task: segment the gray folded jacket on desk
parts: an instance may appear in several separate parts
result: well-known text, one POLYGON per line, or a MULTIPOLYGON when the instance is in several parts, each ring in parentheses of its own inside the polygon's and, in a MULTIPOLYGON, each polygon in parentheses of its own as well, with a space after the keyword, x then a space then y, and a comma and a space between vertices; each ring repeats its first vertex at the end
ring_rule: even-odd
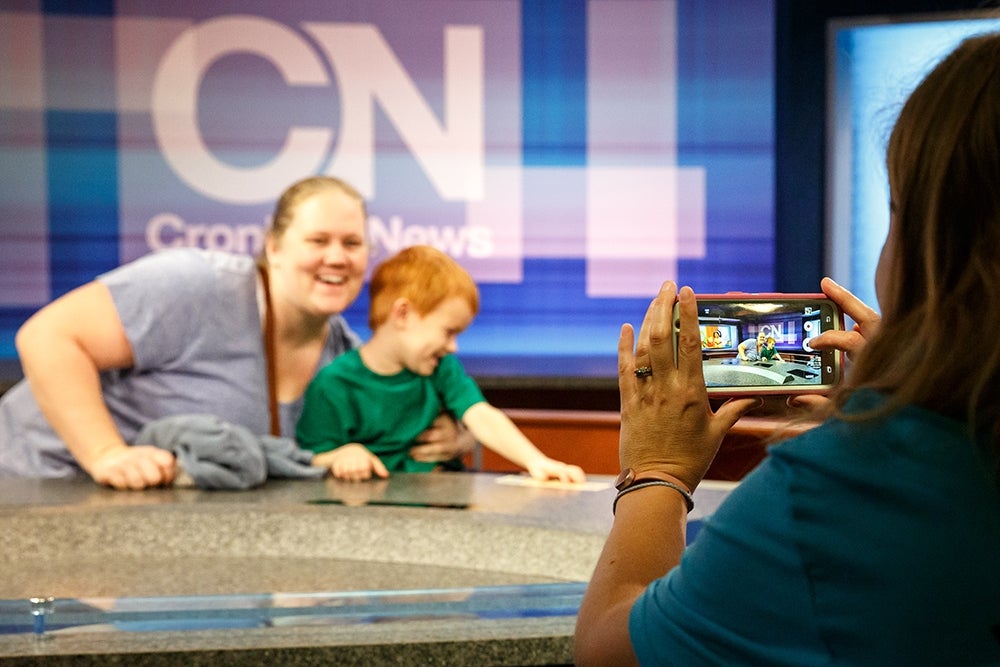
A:
POLYGON ((170 451, 175 455, 179 467, 196 487, 204 489, 248 489, 263 483, 268 477, 293 478, 317 478, 325 475, 325 469, 311 466, 312 452, 301 449, 292 439, 265 435, 256 435, 244 427, 223 421, 212 415, 194 414, 167 417, 148 423, 136 437, 135 444, 150 444, 170 451))

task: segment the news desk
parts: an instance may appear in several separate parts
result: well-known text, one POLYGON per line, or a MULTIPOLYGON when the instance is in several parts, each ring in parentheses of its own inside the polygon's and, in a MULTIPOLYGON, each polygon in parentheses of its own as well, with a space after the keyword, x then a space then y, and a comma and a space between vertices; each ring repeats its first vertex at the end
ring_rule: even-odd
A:
MULTIPOLYGON (((0 501, 0 662, 7 664, 50 664, 219 665, 266 661, 277 664, 396 664, 555 665, 572 663, 572 634, 579 602, 611 524, 612 478, 598 475, 579 488, 535 484, 523 477, 481 473, 437 473, 424 475, 396 475, 387 481, 353 484, 330 480, 272 481, 254 491, 232 492, 169 488, 125 493, 102 488, 85 479, 52 481, 1 480, 0 501)), ((708 481, 696 491, 692 527, 715 509, 734 484, 708 481)))

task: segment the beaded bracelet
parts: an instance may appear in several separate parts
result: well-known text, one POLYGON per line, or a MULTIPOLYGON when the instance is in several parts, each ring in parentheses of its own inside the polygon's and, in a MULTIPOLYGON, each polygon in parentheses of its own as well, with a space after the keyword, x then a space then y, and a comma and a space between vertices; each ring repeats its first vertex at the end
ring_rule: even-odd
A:
POLYGON ((613 503, 612 511, 614 516, 619 499, 626 494, 639 489, 655 486, 666 486, 679 492, 684 498, 688 512, 692 511, 694 507, 694 502, 690 493, 685 489, 678 485, 668 481, 657 479, 650 479, 646 480, 641 480, 618 492, 613 503))

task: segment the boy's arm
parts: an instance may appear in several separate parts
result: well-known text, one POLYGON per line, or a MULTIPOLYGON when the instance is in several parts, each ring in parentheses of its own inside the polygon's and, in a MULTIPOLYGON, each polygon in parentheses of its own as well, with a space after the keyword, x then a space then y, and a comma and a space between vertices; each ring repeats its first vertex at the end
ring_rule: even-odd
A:
POLYGON ((562 481, 583 482, 586 476, 579 467, 562 463, 549 458, 532 443, 503 412, 484 401, 475 404, 466 410, 461 420, 469 429, 475 438, 488 448, 529 471, 533 477, 543 479, 556 478, 562 481))

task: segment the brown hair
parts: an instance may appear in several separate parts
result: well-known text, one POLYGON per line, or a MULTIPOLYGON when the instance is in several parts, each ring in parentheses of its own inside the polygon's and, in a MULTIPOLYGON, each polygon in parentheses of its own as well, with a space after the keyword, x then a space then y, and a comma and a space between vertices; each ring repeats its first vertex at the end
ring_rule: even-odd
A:
MULTIPOLYGON (((276 240, 280 240, 288 228, 299 204, 319 192, 328 189, 342 192, 358 202, 361 207, 363 218, 367 219, 366 203, 359 191, 345 181, 334 177, 326 176, 311 176, 298 181, 286 188, 277 201, 267 235, 276 240)), ((258 265, 267 266, 266 252, 262 249, 257 258, 258 265)))
POLYGON ((868 386, 888 395, 887 411, 912 403, 969 423, 975 437, 986 437, 1000 455, 1000 345, 993 339, 970 351, 966 342, 984 332, 1000 331, 1000 33, 966 39, 929 73, 904 104, 890 138, 886 157, 893 208, 892 242, 888 245, 891 273, 882 281, 880 299, 885 309, 879 332, 867 342, 835 402, 841 408, 851 392, 868 386))
POLYGON ((370 304, 369 309, 369 328, 374 330, 387 320, 393 304, 399 298, 406 298, 414 307, 419 315, 423 316, 435 309, 441 302, 450 297, 460 297, 466 301, 474 316, 479 310, 479 291, 471 276, 454 260, 445 253, 430 246, 419 245, 406 248, 380 264, 373 273, 369 287, 370 304))

